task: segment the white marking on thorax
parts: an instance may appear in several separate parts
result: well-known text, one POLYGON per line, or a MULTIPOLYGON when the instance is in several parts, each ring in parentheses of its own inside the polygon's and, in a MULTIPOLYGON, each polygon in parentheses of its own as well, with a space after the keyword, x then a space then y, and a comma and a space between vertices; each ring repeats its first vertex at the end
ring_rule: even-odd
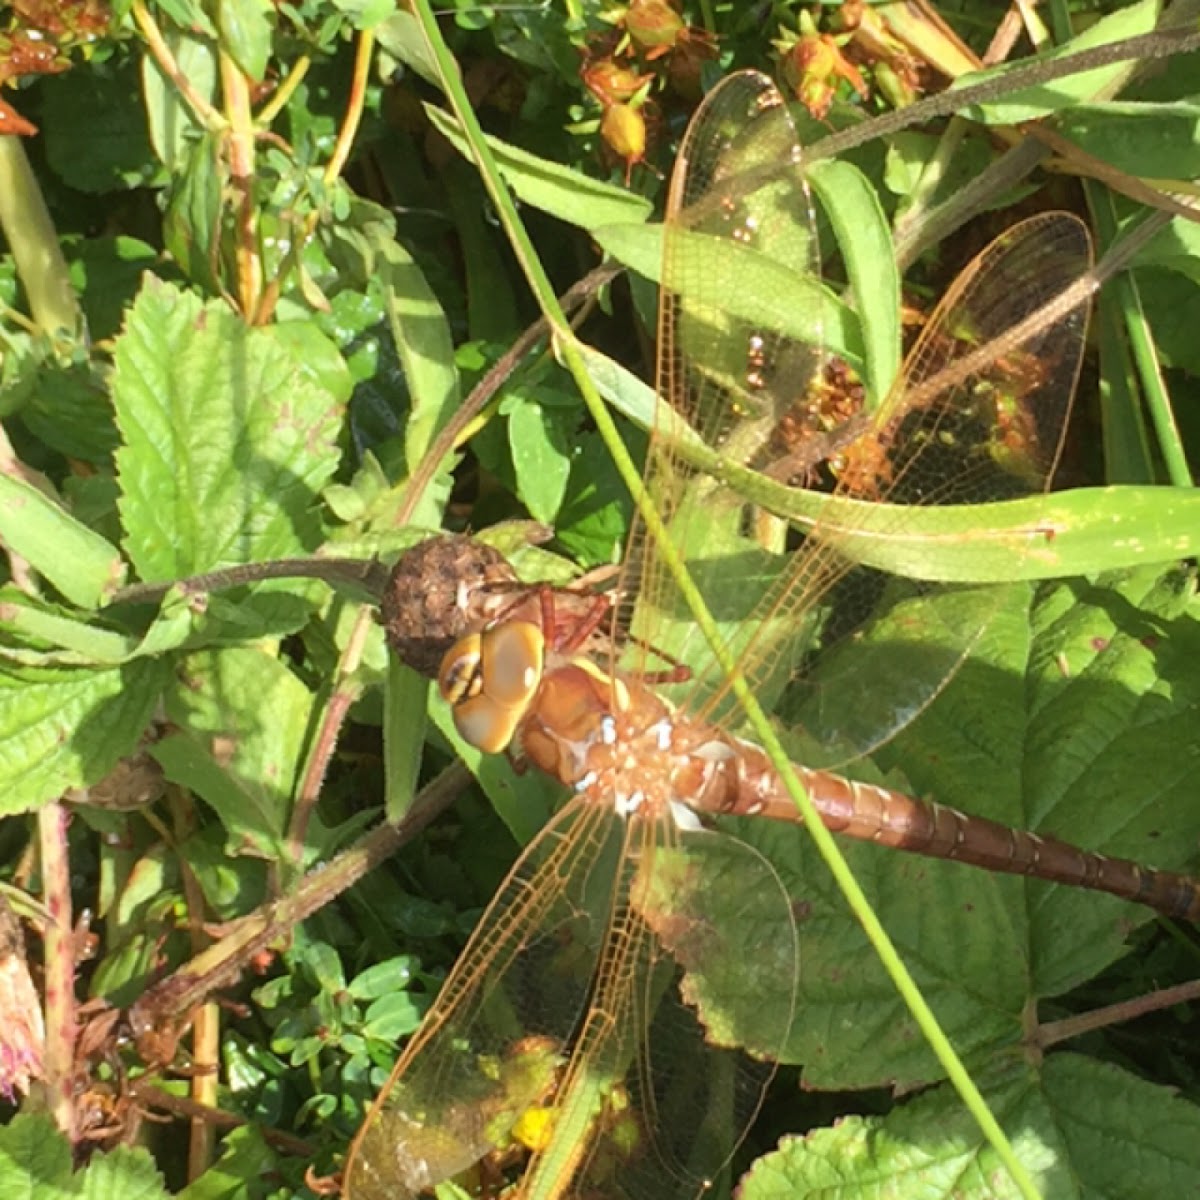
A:
POLYGON ((695 832, 704 828, 697 814, 687 805, 672 799, 669 804, 671 814, 677 828, 683 831, 695 832))
POLYGON ((632 816, 645 800, 645 794, 640 788, 631 793, 627 794, 618 791, 615 796, 614 808, 617 814, 624 817, 632 816))

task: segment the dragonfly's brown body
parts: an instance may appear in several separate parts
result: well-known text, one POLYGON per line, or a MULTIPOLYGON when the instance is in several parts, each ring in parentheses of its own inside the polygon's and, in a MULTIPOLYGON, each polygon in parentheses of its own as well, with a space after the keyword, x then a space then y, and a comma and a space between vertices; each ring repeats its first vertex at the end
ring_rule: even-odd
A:
MULTIPOLYGON (((606 673, 584 658, 544 657, 542 631, 534 624, 517 620, 461 641, 448 655, 442 670, 443 691, 453 703, 480 705, 479 717, 491 728, 498 719, 526 759, 545 772, 627 815, 647 804, 657 813, 679 805, 704 814, 754 816, 796 822, 799 811, 775 768, 761 747, 675 710, 644 683, 627 675, 606 673)), ((1200 882, 1190 877, 1153 869, 878 786, 795 765, 796 772, 827 827, 838 834, 928 856, 951 859, 977 867, 1103 891, 1191 921, 1200 918, 1200 882)), ((479 735, 463 723, 466 736, 479 735)))

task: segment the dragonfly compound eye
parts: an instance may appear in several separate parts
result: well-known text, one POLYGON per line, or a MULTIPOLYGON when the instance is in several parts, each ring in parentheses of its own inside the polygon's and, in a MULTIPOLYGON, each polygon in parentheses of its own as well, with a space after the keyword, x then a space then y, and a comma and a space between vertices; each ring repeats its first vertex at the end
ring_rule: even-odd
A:
POLYGON ((489 630, 482 636, 481 658, 482 691, 498 704, 525 708, 532 700, 541 682, 544 663, 544 640, 541 630, 533 623, 513 621, 489 630))
POLYGON ((540 628, 528 622, 511 622, 486 631, 461 639, 444 658, 439 676, 439 687, 442 695, 451 706, 456 727, 465 740, 486 753, 499 753, 507 747, 541 684, 544 661, 544 642, 540 628))

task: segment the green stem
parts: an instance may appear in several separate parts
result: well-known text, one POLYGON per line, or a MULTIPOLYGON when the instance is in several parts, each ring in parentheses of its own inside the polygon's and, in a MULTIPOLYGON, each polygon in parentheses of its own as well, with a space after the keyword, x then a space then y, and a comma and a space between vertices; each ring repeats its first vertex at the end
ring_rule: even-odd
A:
POLYGON ((56 231, 20 138, 14 135, 0 136, 0 228, 10 248, 35 321, 47 335, 57 335, 64 330, 69 337, 76 338, 83 329, 83 321, 56 231))

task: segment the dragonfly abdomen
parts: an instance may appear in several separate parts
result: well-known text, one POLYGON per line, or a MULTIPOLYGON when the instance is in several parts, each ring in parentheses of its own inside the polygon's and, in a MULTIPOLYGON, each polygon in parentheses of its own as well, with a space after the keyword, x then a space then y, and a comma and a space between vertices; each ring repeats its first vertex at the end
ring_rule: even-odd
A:
MULTIPOLYGON (((1102 891, 1152 907, 1171 916, 1194 921, 1200 918, 1200 884, 1195 879, 1091 851, 1066 842, 870 784, 852 781, 831 772, 796 766, 797 773, 826 827, 835 833, 932 857, 947 858, 989 870, 1022 875, 1102 891)), ((732 754, 722 770, 737 782, 720 792, 708 789, 709 810, 798 822, 801 814, 763 750, 739 739, 729 739, 732 754), (711 805, 721 795, 720 807, 711 805)))

